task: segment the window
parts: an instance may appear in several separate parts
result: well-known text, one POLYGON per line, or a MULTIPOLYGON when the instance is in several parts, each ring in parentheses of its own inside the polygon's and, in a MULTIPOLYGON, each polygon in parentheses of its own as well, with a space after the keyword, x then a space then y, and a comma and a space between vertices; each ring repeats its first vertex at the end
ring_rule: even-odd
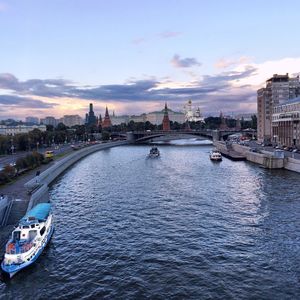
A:
POLYGON ((40 231, 40 234, 43 235, 46 229, 45 225, 40 231))

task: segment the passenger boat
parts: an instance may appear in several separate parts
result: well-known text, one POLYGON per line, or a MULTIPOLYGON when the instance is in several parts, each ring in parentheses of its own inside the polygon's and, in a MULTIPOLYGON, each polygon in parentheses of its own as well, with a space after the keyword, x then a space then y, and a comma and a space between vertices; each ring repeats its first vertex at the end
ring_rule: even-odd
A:
POLYGON ((43 251, 50 239, 53 233, 54 229, 52 222, 51 203, 42 203, 37 205, 27 213, 20 221, 18 226, 13 231, 10 239, 7 243, 6 246, 4 258, 1 264, 1 267, 5 274, 8 274, 11 279, 16 273, 34 263, 43 251))
POLYGON ((157 147, 152 147, 150 150, 150 152, 148 156, 148 157, 153 158, 159 157, 160 155, 160 153, 157 147))
POLYGON ((211 152, 210 150, 209 158, 210 156, 210 160, 215 161, 222 161, 222 157, 221 153, 217 150, 212 150, 211 152))

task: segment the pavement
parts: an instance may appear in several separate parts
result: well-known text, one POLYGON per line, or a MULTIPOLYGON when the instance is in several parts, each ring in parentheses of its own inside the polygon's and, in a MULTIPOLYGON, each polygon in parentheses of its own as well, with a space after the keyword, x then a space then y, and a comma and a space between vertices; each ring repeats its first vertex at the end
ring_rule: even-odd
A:
MULTIPOLYGON (((38 168, 34 169, 19 177, 14 181, 10 183, 0 187, 0 194, 7 195, 11 196, 14 199, 20 199, 24 200, 20 202, 14 202, 14 205, 23 205, 24 209, 16 206, 15 210, 25 211, 30 199, 30 195, 28 195, 24 184, 36 176, 36 172, 38 171, 42 172, 54 164, 54 161, 46 165, 42 165, 38 168)), ((4 253, 4 247, 7 240, 15 225, 8 225, 0 228, 0 257, 2 257, 4 253)), ((8 155, 4 157, 1 157, 1 162, 6 164, 20 157, 26 156, 30 152, 21 152, 13 155, 8 155)), ((71 145, 64 145, 57 149, 53 149, 55 155, 59 155, 66 154, 69 152, 73 152, 71 145)), ((47 149, 40 149, 41 153, 43 153, 47 150, 51 150, 51 148, 47 149)), ((58 160, 62 158, 61 156, 58 160)), ((12 207, 12 211, 14 210, 12 207)))

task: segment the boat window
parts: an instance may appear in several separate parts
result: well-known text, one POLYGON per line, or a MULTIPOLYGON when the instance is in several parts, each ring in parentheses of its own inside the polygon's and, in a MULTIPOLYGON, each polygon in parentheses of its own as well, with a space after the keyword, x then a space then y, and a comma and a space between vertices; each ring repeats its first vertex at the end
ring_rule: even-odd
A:
POLYGON ((31 224, 31 228, 35 228, 35 224, 31 224))
POLYGON ((37 235, 37 231, 35 230, 30 230, 29 233, 29 240, 33 240, 36 236, 37 235))
POLYGON ((14 231, 13 234, 13 242, 19 241, 20 239, 20 233, 22 232, 18 231, 14 231))
POLYGON ((40 231, 40 234, 43 235, 46 229, 45 225, 40 231))
POLYGON ((22 227, 24 228, 22 229, 28 229, 30 227, 26 225, 22 227))

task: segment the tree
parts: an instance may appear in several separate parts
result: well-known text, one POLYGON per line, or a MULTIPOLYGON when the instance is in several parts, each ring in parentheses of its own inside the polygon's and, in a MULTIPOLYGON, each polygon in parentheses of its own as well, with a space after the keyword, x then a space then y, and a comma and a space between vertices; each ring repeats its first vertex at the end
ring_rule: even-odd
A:
POLYGON ((251 117, 252 121, 251 128, 253 129, 257 129, 257 117, 254 113, 251 117))
POLYGON ((109 132, 105 131, 103 131, 102 134, 102 140, 105 141, 109 140, 110 136, 109 132))
POLYGON ((56 128, 56 131, 66 131, 68 127, 64 124, 63 123, 59 123, 56 128))
POLYGON ((28 134, 17 134, 15 137, 15 141, 17 149, 22 151, 26 151, 29 147, 29 143, 28 134))

